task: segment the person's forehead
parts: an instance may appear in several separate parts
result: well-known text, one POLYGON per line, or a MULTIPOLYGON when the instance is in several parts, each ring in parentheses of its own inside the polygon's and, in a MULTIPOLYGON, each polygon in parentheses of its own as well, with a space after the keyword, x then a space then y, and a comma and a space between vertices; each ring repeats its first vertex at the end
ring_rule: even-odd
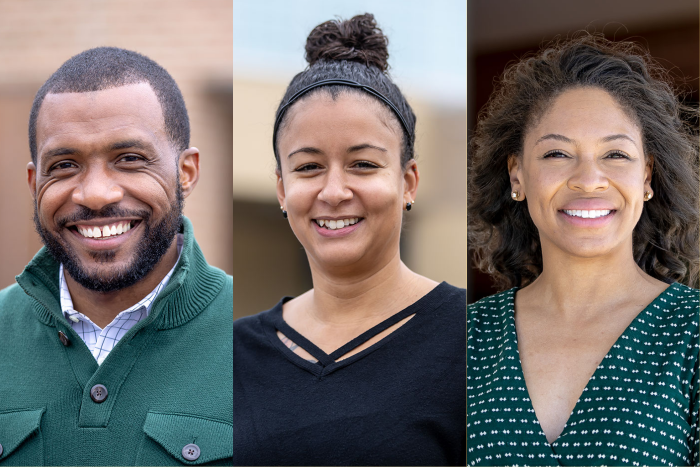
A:
POLYGON ((536 139, 542 134, 554 132, 562 132, 578 130, 583 133, 627 132, 635 139, 641 138, 641 130, 636 122, 614 97, 604 90, 596 88, 575 88, 567 91, 556 97, 526 134, 528 140, 536 139))
POLYGON ((47 147, 68 142, 76 144, 96 138, 123 138, 122 133, 134 136, 139 133, 141 138, 151 139, 155 145, 168 141, 161 107, 155 94, 148 83, 137 83, 98 91, 78 93, 50 93, 46 95, 37 119, 37 151, 40 155, 47 147))

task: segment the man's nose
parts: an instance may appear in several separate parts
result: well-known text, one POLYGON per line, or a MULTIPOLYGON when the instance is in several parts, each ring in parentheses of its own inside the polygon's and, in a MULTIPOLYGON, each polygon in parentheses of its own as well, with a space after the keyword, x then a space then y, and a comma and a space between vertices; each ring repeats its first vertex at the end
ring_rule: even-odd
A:
POLYGON ((79 184, 74 190, 72 194, 72 201, 76 204, 84 206, 94 211, 98 211, 107 205, 117 203, 123 199, 124 194, 123 190, 110 173, 109 169, 103 166, 89 168, 82 176, 79 184))
POLYGON ((353 196, 353 192, 347 187, 347 174, 340 168, 329 170, 324 180, 324 184, 318 196, 318 199, 332 206, 337 206, 343 201, 351 199, 353 196))

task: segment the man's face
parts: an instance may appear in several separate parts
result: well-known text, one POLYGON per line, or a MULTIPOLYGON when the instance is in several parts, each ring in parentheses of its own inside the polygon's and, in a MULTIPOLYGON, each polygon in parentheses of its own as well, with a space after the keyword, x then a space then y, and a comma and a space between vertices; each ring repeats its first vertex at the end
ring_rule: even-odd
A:
POLYGON ((48 94, 41 107, 37 122, 37 166, 30 165, 28 171, 30 189, 34 195, 36 228, 50 253, 59 261, 74 280, 88 289, 100 292, 120 290, 137 282, 149 273, 169 248, 180 225, 183 195, 178 176, 178 156, 166 134, 161 107, 153 90, 147 83, 139 83, 95 92, 48 94))

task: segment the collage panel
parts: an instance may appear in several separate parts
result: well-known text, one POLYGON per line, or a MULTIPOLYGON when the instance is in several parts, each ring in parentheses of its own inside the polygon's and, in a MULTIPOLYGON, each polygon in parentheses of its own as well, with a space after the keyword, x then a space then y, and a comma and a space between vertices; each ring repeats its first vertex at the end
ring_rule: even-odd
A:
POLYGON ((233 270, 232 183, 232 4, 230 0, 194 1, 28 1, 0 0, 0 191, 0 217, 0 329, 0 465, 228 465, 232 459, 232 275, 233 270))
POLYGON ((698 273, 699 269, 698 96, 700 41, 700 6, 696 1, 651 2, 474 1, 468 3, 468 128, 467 465, 697 465, 700 461, 698 355, 700 347, 698 273))
POLYGON ((263 3, 241 2, 234 3, 234 211, 236 243, 234 284, 234 463, 238 465, 464 465, 465 461, 466 231, 465 218, 466 127, 465 2, 373 2, 271 1, 263 3))

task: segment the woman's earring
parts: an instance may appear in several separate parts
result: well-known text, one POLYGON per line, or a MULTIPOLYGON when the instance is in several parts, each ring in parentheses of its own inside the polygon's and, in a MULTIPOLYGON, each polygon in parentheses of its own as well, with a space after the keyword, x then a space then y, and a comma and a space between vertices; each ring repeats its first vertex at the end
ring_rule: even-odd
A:
POLYGON ((281 211, 282 209, 282 214, 285 219, 288 217, 287 212, 284 208, 283 206, 280 206, 281 211))
POLYGON ((518 191, 513 191, 511 194, 512 199, 517 201, 520 195, 518 191))
POLYGON ((412 202, 407 202, 406 205, 406 211, 410 211, 412 207, 412 204, 415 204, 415 201, 410 201, 412 202))
POLYGON ((648 201, 653 197, 653 193, 649 191, 645 191, 644 196, 644 201, 648 201))

